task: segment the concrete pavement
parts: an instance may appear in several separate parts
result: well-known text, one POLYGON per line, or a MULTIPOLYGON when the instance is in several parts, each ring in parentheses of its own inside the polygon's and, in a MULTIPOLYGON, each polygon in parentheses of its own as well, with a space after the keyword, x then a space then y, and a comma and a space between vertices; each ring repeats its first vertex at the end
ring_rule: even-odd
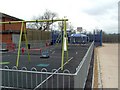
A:
POLYGON ((118 88, 118 44, 103 44, 103 45, 102 47, 98 47, 96 52, 97 54, 97 59, 98 75, 98 80, 99 78, 98 82, 98 87, 100 88, 99 86, 101 86, 101 88, 114 88, 118 88))

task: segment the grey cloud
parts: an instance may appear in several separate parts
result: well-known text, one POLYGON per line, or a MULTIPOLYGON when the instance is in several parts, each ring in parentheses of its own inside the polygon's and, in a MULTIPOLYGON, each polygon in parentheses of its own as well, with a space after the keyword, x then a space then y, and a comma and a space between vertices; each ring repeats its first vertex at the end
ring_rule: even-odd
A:
POLYGON ((117 33, 118 31, 118 24, 117 26, 118 20, 118 1, 116 0, 117 1, 114 0, 110 1, 110 2, 106 0, 105 2, 102 0, 98 2, 93 0, 94 2, 94 3, 91 7, 87 8, 87 7, 83 9, 83 13, 87 14, 89 17, 97 21, 103 30, 107 32, 108 33, 113 33, 113 32, 117 33))
POLYGON ((96 1, 95 5, 94 3, 92 7, 87 8, 87 6, 84 10, 83 8, 83 12, 89 15, 95 16, 108 14, 111 10, 117 9, 117 2, 108 2, 110 1, 106 2, 99 2, 101 1, 97 2, 97 0, 96 1))

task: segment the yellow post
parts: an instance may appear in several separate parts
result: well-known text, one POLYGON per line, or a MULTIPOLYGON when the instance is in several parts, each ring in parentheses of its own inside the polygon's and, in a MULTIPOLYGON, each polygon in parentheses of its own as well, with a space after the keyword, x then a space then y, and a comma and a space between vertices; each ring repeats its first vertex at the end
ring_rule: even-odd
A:
MULTIPOLYGON (((66 59, 68 63, 68 36, 66 42, 67 43, 66 46, 67 49, 66 54, 66 59)), ((67 32, 66 31, 66 33, 67 33, 67 32)))
POLYGON ((63 32, 62 43, 62 55, 61 66, 61 70, 63 70, 64 57, 64 34, 63 32))
MULTIPOLYGON (((64 43, 66 43, 66 48, 69 49, 67 48, 67 39, 65 41, 64 38, 67 38, 67 32, 66 32, 66 20, 64 20, 64 33, 63 33, 63 41, 62 41, 62 62, 61 62, 61 70, 63 70, 63 66, 64 66, 64 43), (65 42, 66 41, 66 42, 65 42)), ((68 57, 68 53, 66 58, 68 62, 68 58, 67 58, 68 57)), ((67 52, 68 52, 68 49, 67 52)))
POLYGON ((22 34, 24 23, 23 21, 21 27, 19 42, 18 49, 17 61, 16 64, 17 68, 18 67, 20 55, 20 50, 21 42, 22 34))
POLYGON ((28 48, 28 42, 26 32, 26 28, 24 24, 24 29, 25 41, 26 46, 28 55, 28 59, 30 62, 30 56, 28 48))
POLYGON ((66 42, 66 60, 68 63, 68 40, 66 27, 66 21, 64 21, 65 25, 63 26, 66 28, 64 28, 66 40, 65 44, 66 42))

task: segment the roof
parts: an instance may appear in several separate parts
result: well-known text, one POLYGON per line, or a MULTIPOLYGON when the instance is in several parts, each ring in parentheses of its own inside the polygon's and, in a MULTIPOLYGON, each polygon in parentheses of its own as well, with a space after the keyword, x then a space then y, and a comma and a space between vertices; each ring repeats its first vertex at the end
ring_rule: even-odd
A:
POLYGON ((1 13, 0 11, 0 18, 5 17, 11 18, 12 19, 16 21, 23 21, 23 19, 20 19, 13 16, 8 15, 4 13, 1 13))
POLYGON ((87 37, 87 35, 78 33, 76 34, 71 34, 71 37, 87 37))

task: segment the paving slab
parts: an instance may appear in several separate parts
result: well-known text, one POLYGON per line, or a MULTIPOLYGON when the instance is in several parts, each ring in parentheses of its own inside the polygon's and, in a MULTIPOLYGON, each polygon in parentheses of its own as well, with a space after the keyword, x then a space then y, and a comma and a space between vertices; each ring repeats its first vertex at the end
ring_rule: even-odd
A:
POLYGON ((104 43, 102 47, 98 47, 97 50, 97 56, 98 62, 98 66, 100 66, 100 69, 99 73, 101 74, 101 80, 102 88, 118 88, 118 44, 108 44, 104 43))

